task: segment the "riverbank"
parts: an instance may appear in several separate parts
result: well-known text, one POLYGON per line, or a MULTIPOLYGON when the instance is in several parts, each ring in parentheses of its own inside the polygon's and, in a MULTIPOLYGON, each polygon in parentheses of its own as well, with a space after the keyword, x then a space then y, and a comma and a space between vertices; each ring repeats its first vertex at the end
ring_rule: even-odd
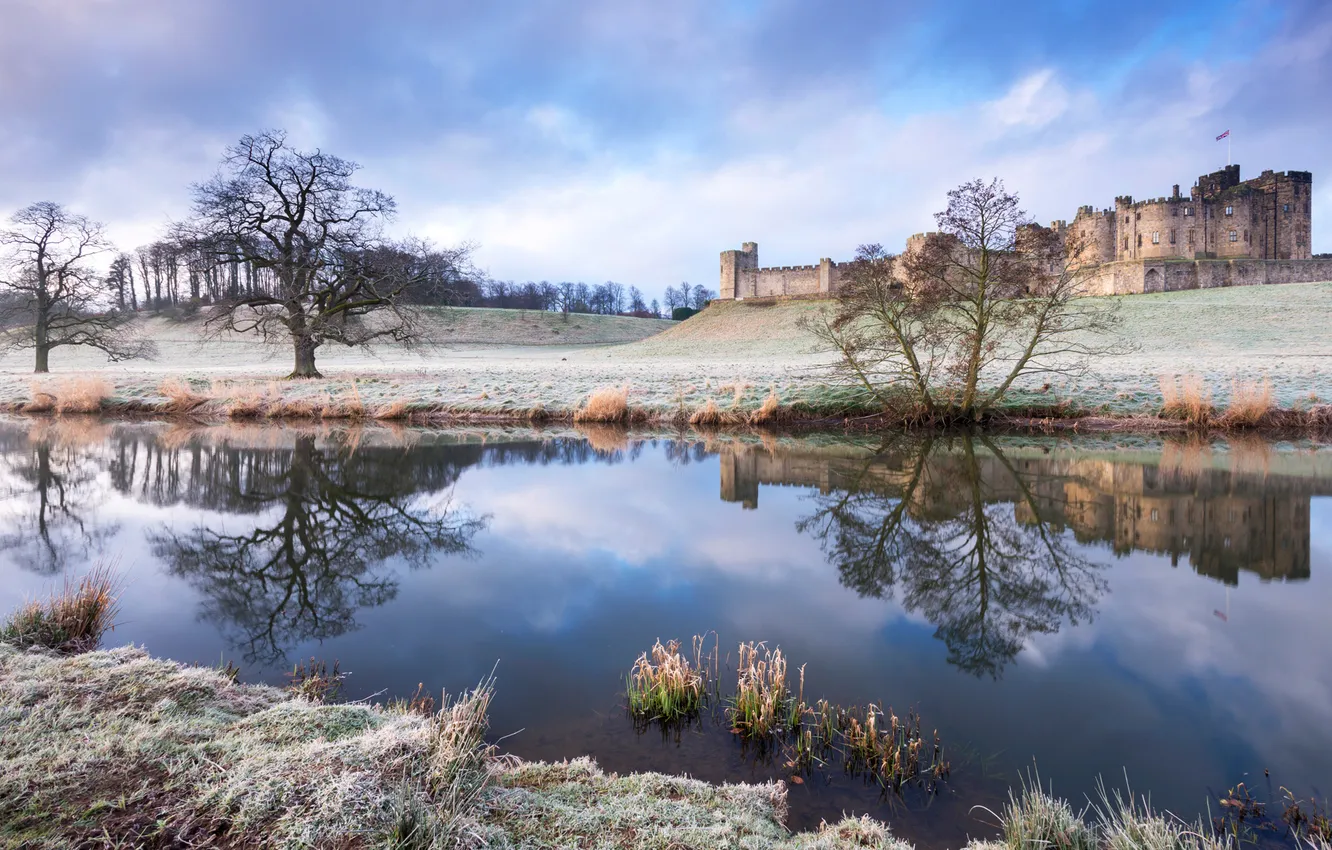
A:
MULTIPOLYGON (((882 822, 852 817, 807 833, 790 834, 783 825, 786 783, 712 785, 687 778, 648 773, 620 776, 603 773, 589 758, 554 764, 527 763, 497 755, 483 740, 493 686, 488 682, 435 710, 432 702, 326 704, 318 699, 319 688, 283 689, 238 683, 229 670, 181 665, 130 647, 67 656, 0 644, 0 847, 165 846, 505 847, 804 848, 822 850, 856 847, 908 849, 882 822)), ((1085 823, 1068 804, 1029 787, 997 816, 997 838, 972 840, 971 850, 1029 850, 1034 846, 1160 850, 1212 850, 1226 846, 1225 839, 1156 814, 1133 802, 1117 807, 1108 798, 1095 824, 1085 823)))
MULTIPOLYGON (((828 302, 797 301, 782 303, 719 302, 683 323, 477 309, 439 318, 439 345, 415 352, 385 347, 374 355, 338 349, 320 351, 324 380, 284 381, 288 354, 242 337, 200 342, 197 320, 146 320, 141 331, 163 352, 158 362, 107 364, 99 352, 64 348, 56 354, 51 375, 33 376, 22 352, 0 357, 0 410, 33 412, 186 415, 207 419, 282 418, 410 420, 435 423, 578 421, 720 427, 782 424, 821 427, 884 427, 896 423, 847 388, 830 384, 830 356, 800 324, 828 302)), ((1332 340, 1321 330, 1332 323, 1332 283, 1138 295, 1121 301, 1123 338, 1136 346, 1134 353, 1093 364, 1093 373, 1081 377, 1035 376, 1016 385, 992 425, 1017 429, 1170 431, 1203 426, 1230 430, 1321 431, 1332 425, 1332 340)))

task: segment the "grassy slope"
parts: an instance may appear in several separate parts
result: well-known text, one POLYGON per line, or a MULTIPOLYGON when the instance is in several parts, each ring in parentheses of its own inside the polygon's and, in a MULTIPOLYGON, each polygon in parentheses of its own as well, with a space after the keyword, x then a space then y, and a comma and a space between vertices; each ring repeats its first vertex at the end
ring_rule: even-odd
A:
MULTIPOLYGON (((198 345, 183 324, 155 330, 164 352, 156 363, 105 365, 96 352, 59 351, 52 357, 56 375, 38 381, 49 389, 61 373, 98 373, 114 383, 115 399, 153 404, 165 401, 158 387, 166 374, 189 378, 203 391, 211 380, 224 384, 212 392, 227 397, 230 382, 305 402, 352 396, 351 382, 368 405, 400 400, 414 409, 512 415, 540 404, 549 412, 571 411, 598 388, 628 386, 630 406, 662 412, 693 411, 712 401, 721 408, 756 408, 772 388, 786 405, 802 402, 835 407, 837 395, 826 386, 828 356, 800 326, 800 320, 830 306, 829 302, 799 301, 774 304, 719 302, 683 323, 590 316, 569 317, 518 311, 463 310, 441 325, 439 336, 469 343, 415 354, 386 348, 375 355, 328 348, 318 359, 330 382, 270 383, 289 369, 287 351, 271 357, 252 341, 198 345), (595 340, 616 345, 570 345, 595 340)), ((1139 347, 1135 353, 1099 361, 1093 375, 1077 379, 1036 377, 1015 384, 1014 402, 1044 404, 1067 400, 1083 408, 1141 414, 1160 405, 1159 376, 1196 372, 1207 378, 1217 404, 1227 401, 1233 381, 1271 380, 1275 401, 1284 406, 1332 396, 1332 283, 1218 289, 1123 297, 1121 334, 1139 347)), ((27 401, 31 384, 26 357, 0 359, 0 404, 27 401)))

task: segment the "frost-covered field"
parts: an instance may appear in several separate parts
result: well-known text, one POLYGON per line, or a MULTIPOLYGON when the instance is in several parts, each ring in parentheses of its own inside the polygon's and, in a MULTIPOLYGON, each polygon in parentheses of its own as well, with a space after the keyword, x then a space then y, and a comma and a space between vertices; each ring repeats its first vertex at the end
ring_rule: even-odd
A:
MULTIPOLYGON (((98 352, 62 348, 52 355, 53 374, 35 379, 39 388, 55 389, 70 376, 101 376, 113 384, 117 400, 161 400, 160 385, 167 377, 183 378, 198 390, 224 396, 232 390, 309 400, 358 397, 367 405, 401 401, 413 406, 499 413, 526 410, 539 403, 550 411, 573 409, 597 388, 628 386, 630 405, 662 411, 695 409, 711 398, 721 405, 757 406, 773 387, 784 402, 829 402, 828 356, 798 324, 827 303, 807 301, 770 305, 720 303, 684 323, 605 317, 471 310, 440 324, 442 345, 418 353, 386 348, 373 354, 328 348, 321 350, 318 362, 328 381, 278 382, 290 368, 290 354, 244 339, 198 341, 197 326, 151 319, 142 330, 157 341, 162 354, 156 362, 109 365, 98 352)), ((1094 375, 1077 381, 1056 380, 1042 393, 1043 376, 1022 387, 1024 400, 1048 402, 1067 400, 1091 409, 1106 405, 1116 412, 1142 412, 1160 405, 1159 376, 1198 373, 1208 379, 1215 401, 1224 403, 1234 380, 1270 380, 1277 403, 1288 405, 1332 399, 1332 283, 1196 291, 1127 297, 1122 300, 1122 334, 1138 346, 1137 352, 1097 362, 1094 375)), ((0 358, 0 401, 26 400, 31 392, 30 351, 0 358)))

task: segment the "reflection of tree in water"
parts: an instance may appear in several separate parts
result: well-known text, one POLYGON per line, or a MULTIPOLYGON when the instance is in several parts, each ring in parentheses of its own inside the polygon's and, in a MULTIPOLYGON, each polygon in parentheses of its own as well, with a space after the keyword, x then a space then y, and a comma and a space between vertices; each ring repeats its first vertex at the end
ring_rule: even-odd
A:
POLYGON ((1098 564, 1081 555, 1074 541, 1052 526, 1038 504, 1032 481, 1020 473, 987 441, 963 437, 948 447, 933 439, 912 444, 891 488, 869 470, 881 457, 867 462, 847 489, 815 497, 818 510, 797 525, 816 537, 840 572, 842 582, 862 595, 888 598, 897 592, 906 610, 921 612, 937 626, 936 636, 946 642, 950 662, 971 673, 998 677, 1031 635, 1055 633, 1066 618, 1072 625, 1092 617, 1094 603, 1107 588, 1098 564), (1026 521, 1018 518, 1017 505, 1027 507, 1026 521), (988 452, 978 458, 977 442, 988 452))
POLYGON ((100 524, 95 513, 101 490, 98 479, 102 461, 96 456, 104 433, 82 434, 76 425, 59 423, 38 425, 29 433, 7 428, 0 437, 0 456, 3 460, 0 496, 5 506, 0 546, 17 564, 44 575, 56 575, 72 562, 84 563, 117 526, 100 524))
POLYGON ((440 491, 455 479, 460 466, 452 452, 373 449, 350 451, 316 447, 314 436, 298 436, 292 450, 218 450, 202 455, 207 461, 224 466, 225 474, 202 473, 211 487, 211 498, 225 510, 255 514, 258 520, 245 533, 227 533, 218 525, 180 534, 168 528, 149 536, 155 553, 166 560, 174 574, 187 578, 207 597, 204 617, 234 631, 233 642, 242 648, 247 661, 278 661, 297 642, 335 637, 356 628, 355 615, 361 607, 381 605, 396 596, 397 580, 383 565, 390 558, 400 558, 413 568, 425 566, 433 553, 461 554, 470 552, 470 540, 486 521, 454 509, 440 491))

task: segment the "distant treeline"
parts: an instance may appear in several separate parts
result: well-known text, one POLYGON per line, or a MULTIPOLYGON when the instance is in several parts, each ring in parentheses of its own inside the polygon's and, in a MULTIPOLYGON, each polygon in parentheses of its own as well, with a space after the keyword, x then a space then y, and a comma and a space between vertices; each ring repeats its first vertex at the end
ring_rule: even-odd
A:
MULTIPOLYGON (((398 256, 370 258, 372 262, 415 266, 412 285, 402 294, 405 302, 426 305, 482 307, 648 317, 669 317, 677 308, 700 309, 717 294, 700 285, 667 286, 664 302, 646 299, 639 288, 610 281, 591 285, 580 282, 520 282, 489 279, 468 266, 466 253, 454 251, 400 252, 398 256)), ((247 297, 279 294, 280 288, 271 270, 239 258, 245 252, 220 250, 218 246, 163 240, 116 256, 109 268, 105 286, 117 309, 124 311, 187 309, 247 297)))

